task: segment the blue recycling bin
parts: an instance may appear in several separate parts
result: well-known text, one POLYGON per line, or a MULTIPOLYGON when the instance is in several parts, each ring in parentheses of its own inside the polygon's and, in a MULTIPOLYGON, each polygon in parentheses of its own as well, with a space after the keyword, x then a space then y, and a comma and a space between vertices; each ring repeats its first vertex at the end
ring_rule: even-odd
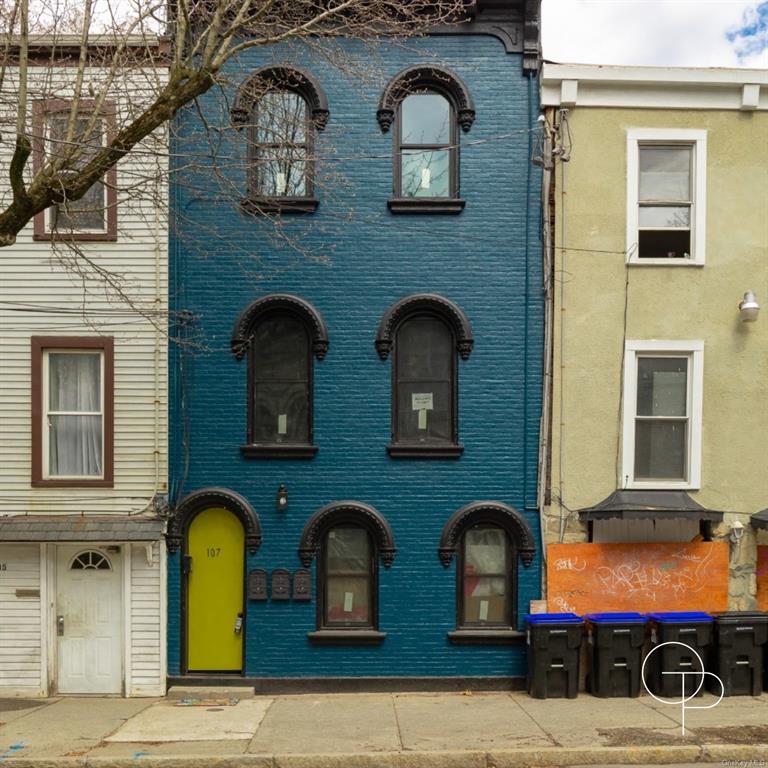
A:
POLYGON ((649 664, 650 668, 646 673, 646 681, 652 693, 660 696, 679 699, 682 691, 687 696, 702 695, 705 685, 700 674, 680 674, 700 672, 706 668, 709 650, 713 637, 713 616, 704 612, 661 612, 648 614, 647 618, 651 623, 651 650, 665 643, 679 643, 684 645, 666 645, 654 653, 649 664), (696 652, 701 660, 700 664, 692 651, 696 652))
POLYGON ((589 681, 588 688, 593 695, 600 697, 637 697, 640 693, 640 685, 642 653, 646 632, 646 619, 642 614, 631 612, 610 612, 604 613, 586 614, 589 649, 589 681))
POLYGON ((525 616, 528 664, 527 691, 532 697, 541 699, 552 698, 576 698, 578 694, 580 652, 583 635, 584 622, 582 618, 572 613, 556 613, 554 614, 533 614, 525 616))

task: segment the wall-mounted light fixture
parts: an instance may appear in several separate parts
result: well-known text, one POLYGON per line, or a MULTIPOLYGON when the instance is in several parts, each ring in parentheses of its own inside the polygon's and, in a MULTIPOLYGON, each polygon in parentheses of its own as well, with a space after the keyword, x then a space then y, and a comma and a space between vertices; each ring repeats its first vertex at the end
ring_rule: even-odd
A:
POLYGON ((742 300, 738 305, 741 319, 744 322, 753 322, 757 320, 760 307, 753 292, 751 291, 746 291, 742 300))
POLYGON ((734 544, 738 544, 743 537, 745 531, 744 526, 741 522, 737 520, 732 524, 730 538, 734 544))
POLYGON ((283 512, 287 511, 288 503, 288 493, 287 489, 285 485, 281 483, 278 488, 276 496, 276 508, 278 512, 283 512))

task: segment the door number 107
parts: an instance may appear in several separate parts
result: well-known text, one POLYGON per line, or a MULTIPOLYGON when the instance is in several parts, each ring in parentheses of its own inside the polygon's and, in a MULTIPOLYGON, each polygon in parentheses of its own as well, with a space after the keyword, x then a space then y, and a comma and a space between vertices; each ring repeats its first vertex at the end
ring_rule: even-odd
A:
POLYGON ((220 556, 221 552, 221 547, 206 547, 206 554, 208 558, 215 558, 220 556))

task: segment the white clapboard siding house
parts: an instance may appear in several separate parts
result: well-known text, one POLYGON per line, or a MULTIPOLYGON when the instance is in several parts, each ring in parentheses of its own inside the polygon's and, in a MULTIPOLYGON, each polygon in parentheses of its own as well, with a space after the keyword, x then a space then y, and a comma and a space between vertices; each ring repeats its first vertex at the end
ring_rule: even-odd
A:
MULTIPOLYGON (((157 696, 165 692, 165 559, 163 501, 167 492, 167 140, 162 132, 147 139, 77 203, 64 201, 39 215, 19 235, 15 244, 0 250, 0 664, 0 697, 91 693, 136 696, 157 696)), ((76 110, 72 112, 78 53, 75 39, 36 38, 30 47, 28 129, 33 145, 29 174, 68 143, 80 142, 80 162, 87 160, 90 146, 102 143, 143 106, 165 76, 158 42, 129 38, 127 47, 136 54, 133 66, 121 68, 106 86, 115 41, 101 40, 89 55, 76 110), (67 128, 74 113, 74 134, 67 128)), ((0 91, 0 204, 3 210, 9 201, 8 167, 14 144, 20 72, 12 58, 0 91)))

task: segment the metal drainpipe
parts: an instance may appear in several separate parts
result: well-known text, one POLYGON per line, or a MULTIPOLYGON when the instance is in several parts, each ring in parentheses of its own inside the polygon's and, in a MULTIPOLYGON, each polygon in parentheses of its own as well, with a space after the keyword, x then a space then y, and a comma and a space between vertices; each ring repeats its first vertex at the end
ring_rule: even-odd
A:
MULTIPOLYGON (((546 535, 546 518, 544 512, 548 464, 550 418, 552 370, 553 314, 552 273, 554 260, 552 250, 550 197, 552 186, 552 175, 554 164, 552 152, 553 147, 551 129, 545 120, 544 125, 545 137, 543 149, 542 202, 543 266, 543 279, 544 315, 542 405, 539 445, 537 502, 540 518, 543 564, 546 565, 547 548, 546 535)), ((542 571, 542 596, 546 598, 546 580, 542 571)))

